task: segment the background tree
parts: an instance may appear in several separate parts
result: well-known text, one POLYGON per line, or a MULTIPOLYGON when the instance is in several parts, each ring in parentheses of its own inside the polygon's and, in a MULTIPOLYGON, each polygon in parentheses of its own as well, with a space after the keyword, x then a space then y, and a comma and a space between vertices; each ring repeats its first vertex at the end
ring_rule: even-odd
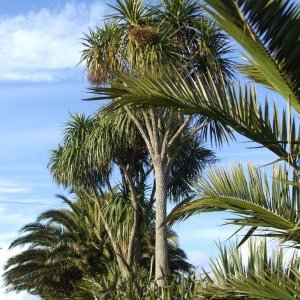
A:
POLYGON ((66 298, 70 299, 73 292, 74 292, 76 283, 86 274, 92 275, 105 273, 106 265, 110 263, 113 258, 110 250, 111 246, 107 241, 107 236, 102 223, 98 217, 99 211, 88 201, 81 199, 74 203, 64 197, 58 196, 68 205, 69 209, 51 210, 45 212, 40 215, 35 223, 25 225, 21 230, 22 234, 19 238, 12 242, 10 248, 21 246, 26 246, 26 249, 9 259, 5 267, 6 271, 4 275, 5 283, 9 290, 18 291, 25 291, 42 297, 48 299, 66 298))
MULTIPOLYGON (((123 131, 116 131, 114 125, 109 118, 100 115, 94 118, 85 117, 84 115, 75 115, 67 125, 63 140, 63 144, 54 151, 51 159, 49 165, 50 170, 56 182, 70 188, 77 190, 85 191, 86 197, 90 197, 92 201, 99 202, 101 212, 104 212, 101 207, 103 196, 106 192, 114 195, 114 183, 110 182, 113 169, 117 167, 116 172, 119 173, 123 187, 126 191, 129 190, 129 198, 131 202, 133 215, 133 219, 127 218, 131 226, 131 231, 127 236, 122 238, 124 243, 121 248, 115 244, 116 237, 109 233, 112 225, 105 219, 104 215, 100 216, 109 235, 116 257, 119 257, 119 263, 126 269, 125 263, 128 267, 133 264, 134 253, 138 256, 138 229, 139 217, 142 208, 139 204, 139 197, 143 194, 147 179, 152 169, 148 161, 148 154, 135 131, 131 130, 125 119, 123 131), (126 141, 123 134, 126 130, 128 134, 126 141)), ((120 233, 123 224, 120 222, 120 233)))
MULTIPOLYGON (((100 216, 99 203, 92 202, 82 194, 74 202, 62 196, 59 196, 68 207, 64 209, 54 210, 48 210, 39 215, 36 222, 24 226, 21 230, 22 235, 11 244, 10 248, 23 246, 27 248, 9 259, 5 267, 6 271, 4 275, 5 283, 9 290, 18 291, 26 291, 32 294, 38 295, 46 299, 73 299, 74 295, 82 292, 83 284, 86 278, 97 280, 101 289, 97 297, 103 299, 101 295, 110 290, 112 291, 118 288, 118 278, 111 278, 109 273, 122 274, 122 270, 117 265, 117 257, 113 251, 110 239, 100 216)), ((104 214, 107 220, 112 219, 111 233, 116 237, 117 245, 122 249, 122 242, 119 237, 124 229, 123 221, 130 218, 130 202, 123 193, 115 196, 108 193, 102 200, 105 204, 104 214)), ((155 242, 152 237, 155 230, 152 211, 150 219, 145 219, 144 224, 138 224, 144 228, 141 239, 139 263, 139 274, 149 275, 155 242)), ((168 240, 170 251, 170 262, 173 272, 188 272, 192 266, 186 262, 186 254, 179 247, 176 234, 169 229, 168 240)), ((129 233, 129 228, 125 228, 129 233)))

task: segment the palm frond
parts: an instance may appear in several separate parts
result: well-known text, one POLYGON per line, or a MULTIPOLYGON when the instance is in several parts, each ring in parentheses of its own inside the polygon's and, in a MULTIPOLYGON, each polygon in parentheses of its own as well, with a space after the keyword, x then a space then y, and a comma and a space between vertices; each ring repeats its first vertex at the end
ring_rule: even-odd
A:
POLYGON ((222 80, 211 77, 196 76, 193 78, 187 78, 181 75, 175 70, 169 70, 163 78, 158 78, 149 73, 141 78, 137 77, 122 75, 117 82, 108 88, 93 88, 94 95, 96 96, 87 100, 101 100, 110 98, 115 100, 107 109, 116 109, 125 105, 142 106, 175 107, 183 114, 201 114, 204 118, 203 123, 206 122, 207 126, 211 125, 214 130, 213 135, 216 139, 220 134, 224 135, 221 130, 227 131, 231 128, 240 134, 266 147, 278 156, 296 166, 297 157, 299 150, 299 127, 296 123, 294 117, 289 117, 289 113, 284 110, 280 113, 276 103, 270 109, 269 99, 266 98, 264 104, 259 104, 255 88, 251 85, 240 83, 238 87, 233 84, 228 86, 222 80))
POLYGON ((202 278, 203 282, 199 299, 279 299, 299 299, 299 257, 296 253, 286 258, 285 250, 281 245, 275 250, 270 248, 265 239, 249 239, 247 249, 237 248, 237 243, 226 246, 218 244, 219 252, 219 257, 210 259, 210 271, 205 271, 202 278))
POLYGON ((300 243, 299 213, 299 187, 294 186, 290 187, 287 182, 288 173, 286 169, 281 167, 273 167, 273 178, 269 179, 266 174, 253 165, 248 164, 247 173, 245 173, 242 164, 231 166, 231 172, 219 167, 209 171, 206 178, 200 178, 195 187, 198 200, 188 201, 181 204, 174 209, 169 216, 169 221, 174 222, 174 221, 184 219, 193 214, 197 213, 217 211, 229 211, 236 216, 227 220, 227 224, 233 224, 241 227, 248 226, 252 228, 250 236, 257 228, 265 230, 256 234, 279 238, 285 241, 293 242, 295 247, 299 247, 300 243))
POLYGON ((202 6, 220 25, 226 31, 244 48, 248 57, 247 59, 249 64, 242 67, 242 71, 253 79, 273 89, 282 95, 286 100, 290 100, 293 107, 299 112, 300 110, 300 96, 299 92, 300 80, 300 59, 298 54, 300 49, 299 33, 300 29, 299 18, 299 4, 290 0, 276 0, 272 1, 264 0, 260 1, 250 0, 240 0, 220 1, 206 0, 205 2, 210 6, 202 6))

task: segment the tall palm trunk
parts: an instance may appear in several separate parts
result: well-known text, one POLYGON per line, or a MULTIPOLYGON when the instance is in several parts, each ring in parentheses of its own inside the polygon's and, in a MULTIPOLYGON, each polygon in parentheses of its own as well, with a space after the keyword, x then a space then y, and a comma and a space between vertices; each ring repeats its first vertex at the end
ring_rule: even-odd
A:
POLYGON ((168 263, 168 254, 167 231, 167 227, 165 223, 166 218, 167 214, 167 180, 165 172, 165 168, 160 158, 154 160, 154 166, 156 181, 156 189, 155 193, 156 203, 156 225, 155 248, 155 277, 157 284, 161 287, 165 285, 165 281, 164 278, 167 274, 169 268, 168 263))

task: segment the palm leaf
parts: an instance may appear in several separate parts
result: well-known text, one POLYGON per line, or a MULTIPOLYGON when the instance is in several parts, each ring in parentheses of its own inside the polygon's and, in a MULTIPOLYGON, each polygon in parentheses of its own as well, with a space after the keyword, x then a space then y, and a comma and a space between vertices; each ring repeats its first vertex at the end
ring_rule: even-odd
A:
POLYGON ((231 243, 229 246, 218 244, 219 252, 219 257, 210 259, 210 271, 205 271, 203 275, 203 280, 202 287, 199 299, 281 299, 299 299, 299 258, 296 253, 285 260, 285 249, 281 246, 277 247, 276 250, 270 250, 270 246, 265 239, 249 239, 247 250, 243 249, 237 248, 237 243, 231 243))
POLYGON ((286 100, 290 100, 293 107, 299 112, 300 110, 300 96, 299 92, 300 80, 300 60, 299 56, 300 46, 299 33, 300 29, 299 16, 299 4, 289 0, 276 0, 272 1, 264 0, 260 1, 250 0, 238 0, 220 1, 206 0, 205 2, 210 6, 202 6, 219 24, 228 33, 245 49, 248 59, 249 65, 243 66, 240 70, 255 80, 266 85, 281 94, 286 100))
POLYGON ((273 178, 270 185, 267 175, 263 173, 254 165, 248 164, 248 175, 244 171, 242 165, 233 165, 230 172, 220 168, 209 170, 207 179, 201 177, 195 187, 197 200, 183 202, 174 209, 169 215, 168 220, 172 222, 184 219, 196 213, 219 211, 228 211, 234 214, 235 216, 227 220, 227 224, 231 224, 242 227, 249 226, 252 228, 247 237, 249 237, 258 228, 265 230, 256 234, 279 238, 285 241, 291 241, 298 248, 300 244, 300 232, 298 210, 299 212, 299 187, 294 186, 290 187, 287 182, 287 172, 284 168, 274 167, 273 172, 273 178))
POLYGON ((220 135, 224 135, 223 129, 228 132, 230 127, 237 132, 253 141, 257 142, 271 150, 275 154, 294 165, 299 151, 299 128, 296 124, 294 118, 290 118, 288 113, 284 110, 280 113, 275 102, 271 114, 267 97, 264 104, 259 104, 257 97, 255 88, 250 85, 242 85, 241 82, 237 88, 234 84, 228 86, 222 80, 210 77, 196 76, 193 78, 187 78, 181 75, 173 69, 167 71, 163 78, 158 78, 151 74, 147 74, 142 78, 124 75, 120 75, 119 80, 108 88, 93 88, 92 90, 96 96, 87 100, 116 99, 106 110, 119 108, 125 105, 131 105, 139 107, 148 105, 159 106, 175 107, 183 114, 200 114, 205 117, 205 122, 218 128, 214 133, 215 139, 220 135))

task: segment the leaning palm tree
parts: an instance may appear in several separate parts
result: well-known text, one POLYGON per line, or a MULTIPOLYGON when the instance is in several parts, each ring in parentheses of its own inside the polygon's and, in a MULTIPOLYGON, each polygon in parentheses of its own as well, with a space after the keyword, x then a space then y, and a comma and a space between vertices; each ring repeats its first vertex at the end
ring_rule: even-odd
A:
MULTIPOLYGON (((96 86, 90 90, 96 95, 89 100, 98 100, 102 98, 97 95, 101 90, 101 86, 109 84, 114 81, 119 71, 130 75, 136 74, 142 76, 148 72, 159 78, 163 77, 167 66, 173 65, 179 73, 194 76, 200 73, 221 72, 227 80, 232 77, 232 65, 227 55, 230 49, 227 38, 212 21, 208 20, 200 11, 197 1, 193 0, 175 1, 164 0, 161 5, 145 6, 141 0, 118 0, 116 6, 112 6, 116 13, 109 16, 109 22, 102 28, 97 28, 84 37, 85 49, 82 56, 82 61, 86 63, 89 78, 92 84, 96 86)), ((156 225, 156 261, 156 277, 160 285, 164 285, 163 275, 168 273, 167 246, 167 229, 165 223, 167 209, 168 185, 171 170, 181 147, 190 136, 205 137, 208 132, 213 132, 217 142, 221 143, 228 133, 227 127, 223 126, 209 118, 199 118, 195 120, 190 116, 178 114, 178 109, 158 108, 135 108, 125 104, 124 109, 138 130, 147 148, 152 161, 155 177, 156 225), (190 127, 197 122, 204 129, 200 135, 190 127)))

